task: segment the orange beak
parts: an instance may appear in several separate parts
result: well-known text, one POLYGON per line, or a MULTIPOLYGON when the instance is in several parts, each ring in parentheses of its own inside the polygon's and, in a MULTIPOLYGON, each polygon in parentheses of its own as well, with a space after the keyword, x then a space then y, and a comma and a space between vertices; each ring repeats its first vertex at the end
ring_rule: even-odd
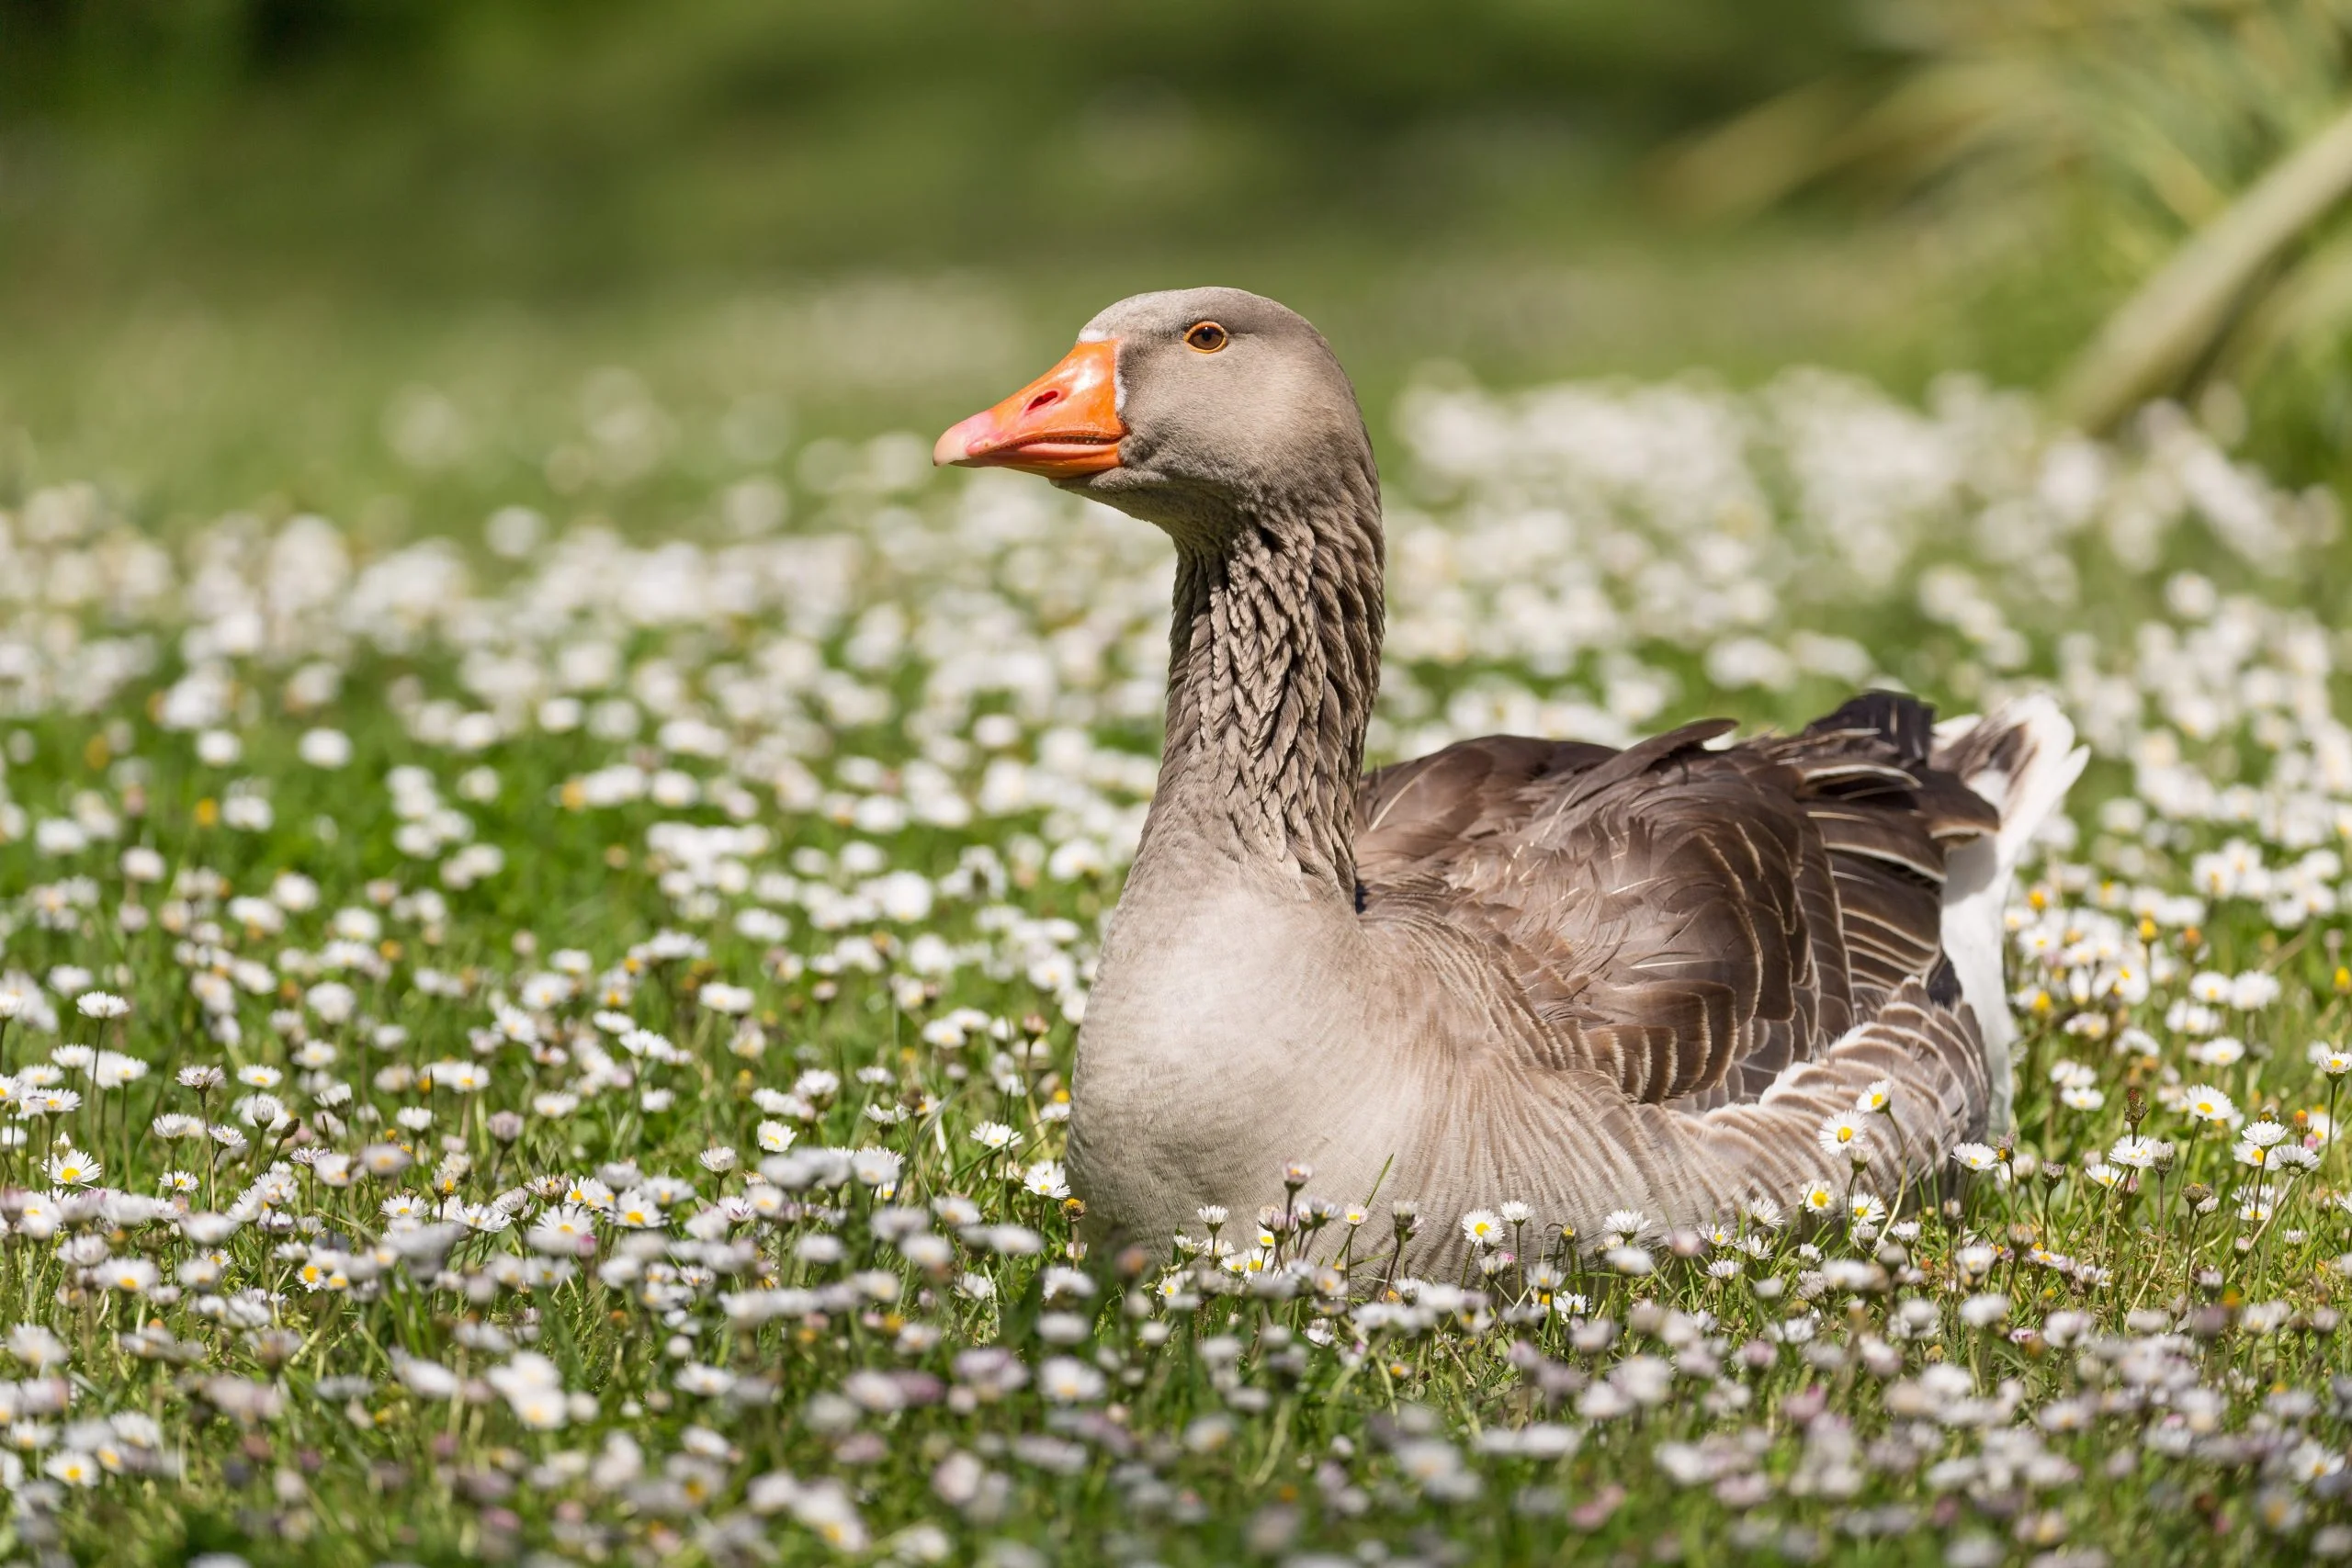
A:
POLYGON ((1118 415, 1115 371, 1116 340, 1080 342, 1052 370, 990 409, 962 421, 946 431, 934 446, 934 465, 1007 468, 1056 479, 1081 477, 1119 468, 1118 443, 1127 433, 1118 415))

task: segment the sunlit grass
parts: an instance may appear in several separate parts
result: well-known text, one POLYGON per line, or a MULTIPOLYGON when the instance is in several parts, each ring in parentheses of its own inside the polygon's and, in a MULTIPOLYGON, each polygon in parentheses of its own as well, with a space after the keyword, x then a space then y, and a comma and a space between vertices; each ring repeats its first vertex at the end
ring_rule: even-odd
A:
POLYGON ((1136 1253, 1086 1256, 1060 1158, 1091 957, 1152 786, 1168 564, 1149 531, 1023 483, 934 478, 901 436, 729 449, 728 400, 666 398, 650 372, 519 412, 485 400, 368 459, 386 486, 430 495, 444 451, 499 454, 478 482, 517 484, 483 551, 303 518, 191 520, 157 545, 97 490, 46 489, 11 508, 0 575, 0 979, 13 1137, 0 1151, 0 1298, 13 1541, 114 1562, 232 1549, 256 1562, 822 1560, 1079 1562, 1694 1560, 2259 1562, 2345 1552, 2340 1096, 2351 975, 2340 940, 2352 760, 2320 586, 2340 554, 2324 504, 2270 488, 2177 418, 2119 450, 2051 437, 2022 404, 1954 385, 1923 412, 1817 375, 1737 395, 1706 383, 1419 393, 1395 420, 1390 664, 1373 743, 1385 757, 1498 728, 1620 739, 1708 710, 1786 724, 1888 676, 1959 707, 2050 684, 2101 757, 2015 910, 2018 1128, 1904 1193, 1868 1193, 1826 1157, 1818 1187, 1726 1216, 1534 1213, 1500 1190, 1475 1215, 1412 1213, 1298 1173, 1272 1213, 1216 1215, 1136 1253), (1484 1238, 1461 1278, 1418 1280, 1392 1262, 1398 1231, 1469 1223, 1484 1238), (548 473, 578 472, 555 525, 548 473))

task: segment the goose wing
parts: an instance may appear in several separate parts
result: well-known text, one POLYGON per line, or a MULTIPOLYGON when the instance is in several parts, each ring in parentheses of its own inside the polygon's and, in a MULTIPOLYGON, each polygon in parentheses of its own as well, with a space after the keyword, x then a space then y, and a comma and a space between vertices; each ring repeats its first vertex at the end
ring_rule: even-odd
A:
POLYGON ((1507 737, 1471 741, 1368 777, 1359 795, 1358 867, 1372 909, 1391 898, 1486 938, 1571 1061, 1609 1074, 1632 1100, 1697 1111, 1752 1100, 1789 1069, 1878 1013, 1905 981, 1938 974, 1944 845, 1997 826, 1992 807, 1928 763, 1932 715, 1914 699, 1872 693, 1795 735, 1713 750, 1730 721, 1691 725, 1623 750, 1507 737))

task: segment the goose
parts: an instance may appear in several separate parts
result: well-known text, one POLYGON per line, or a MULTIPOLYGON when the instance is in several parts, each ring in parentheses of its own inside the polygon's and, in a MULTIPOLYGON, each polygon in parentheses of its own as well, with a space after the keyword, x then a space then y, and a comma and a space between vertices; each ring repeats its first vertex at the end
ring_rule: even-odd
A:
POLYGON ((2002 964, 2005 905, 2019 855, 2084 766, 2070 724, 2046 697, 1942 725, 1913 696, 1869 691, 1796 733, 1728 741, 1732 720, 1695 722, 1624 749, 1505 735, 1471 740, 1365 774, 1361 764, 1379 675, 1384 614, 1382 504, 1372 447, 1352 387, 1326 339, 1292 310, 1237 288, 1142 293, 1102 310, 1047 374, 939 437, 934 462, 1029 473, 1159 527, 1176 550, 1163 761, 1136 853, 1110 919, 1077 1043, 1066 1164, 1090 1247, 1165 1247, 1213 1205, 1240 1217, 1287 1205, 1307 1179, 1337 1199, 1392 1202, 1410 1266, 1445 1269, 1470 1256, 1457 1216, 1502 1204, 1576 1234, 1702 1224, 1860 1186, 1891 1201, 2007 1118, 2012 1036, 2002 964))

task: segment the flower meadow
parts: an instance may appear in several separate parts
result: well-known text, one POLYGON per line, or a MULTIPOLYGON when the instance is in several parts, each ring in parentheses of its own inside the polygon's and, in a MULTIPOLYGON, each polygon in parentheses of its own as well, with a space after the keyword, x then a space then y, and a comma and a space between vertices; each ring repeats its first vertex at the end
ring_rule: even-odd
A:
POLYGON ((1892 1133, 1883 1095, 1823 1125, 1819 1180, 1695 1230, 1689 1215, 1538 1213, 1508 1190, 1470 1214, 1425 1213, 1285 1171, 1286 1203, 1109 1257, 1089 1249, 1062 1163, 1073 1046, 1102 927, 1153 789, 1172 562, 1151 530, 1012 475, 932 472, 923 438, 829 439, 708 480, 707 502, 663 511, 689 417, 611 376, 545 458, 546 490, 445 539, 367 547, 327 517, 232 514, 166 536, 88 485, 25 492, 0 517, 0 1545, 33 1561, 1444 1564, 1487 1562, 2248 1562, 2352 1557, 2352 1165, 2334 1136, 2350 1074, 2352 755, 2335 504, 2274 487, 2199 422, 2159 407, 2112 446, 2046 429, 2028 402, 1954 381, 1916 406, 1810 371, 1743 393, 1700 381, 1497 391, 1432 379, 1402 400, 1388 450, 1391 620, 1374 751, 1385 761, 1495 730, 1620 741, 1709 711, 1788 725, 1871 682, 1908 685, 1959 713, 2031 688, 2055 692, 2096 758, 2009 915, 2019 1041, 2017 1127, 1905 1193, 1864 1190, 1856 1151, 1892 1133), (1400 1237, 1458 1226, 1472 1259, 1458 1277, 1419 1279, 1396 1264, 1400 1237))

